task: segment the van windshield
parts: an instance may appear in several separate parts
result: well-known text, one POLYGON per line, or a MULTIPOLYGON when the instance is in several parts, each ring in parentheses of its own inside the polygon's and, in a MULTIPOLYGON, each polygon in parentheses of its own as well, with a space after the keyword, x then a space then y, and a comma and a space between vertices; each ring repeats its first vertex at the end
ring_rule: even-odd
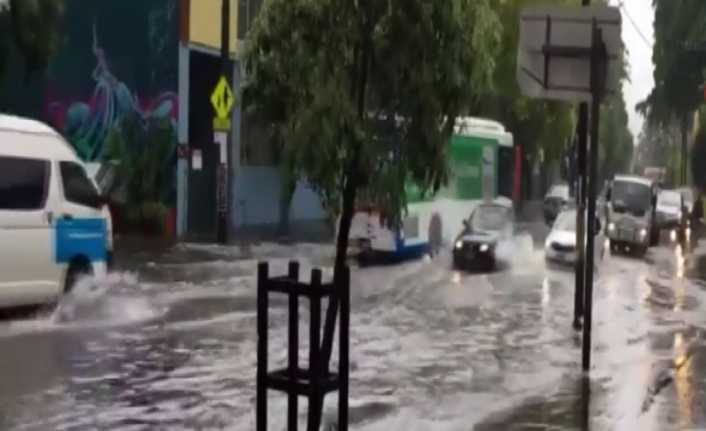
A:
POLYGON ((639 216, 644 215, 650 207, 652 198, 651 189, 648 185, 636 182, 628 181, 615 181, 612 188, 612 201, 613 207, 616 212, 623 212, 627 211, 639 216))

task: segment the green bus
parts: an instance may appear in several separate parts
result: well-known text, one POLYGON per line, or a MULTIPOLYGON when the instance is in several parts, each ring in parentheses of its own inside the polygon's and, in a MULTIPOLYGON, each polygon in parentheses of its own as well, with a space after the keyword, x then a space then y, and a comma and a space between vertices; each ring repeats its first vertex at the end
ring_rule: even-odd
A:
POLYGON ((351 243, 363 254, 402 260, 437 253, 445 246, 449 246, 461 228, 463 220, 468 218, 475 207, 482 202, 491 201, 511 206, 516 187, 519 164, 512 134, 508 132, 502 124, 491 120, 469 117, 457 119, 454 135, 450 140, 447 154, 450 171, 448 184, 434 195, 424 196, 416 185, 410 184, 406 187, 408 210, 399 229, 387 227, 374 207, 357 210, 354 216, 350 235, 351 243))

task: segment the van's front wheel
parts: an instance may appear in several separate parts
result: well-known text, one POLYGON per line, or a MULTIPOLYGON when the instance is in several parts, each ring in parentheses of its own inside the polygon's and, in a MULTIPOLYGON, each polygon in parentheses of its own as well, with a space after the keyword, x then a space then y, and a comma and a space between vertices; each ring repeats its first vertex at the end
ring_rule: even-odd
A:
POLYGON ((70 293, 79 281, 83 278, 93 275, 93 269, 91 263, 84 259, 76 259, 71 263, 67 272, 63 292, 65 294, 70 293))

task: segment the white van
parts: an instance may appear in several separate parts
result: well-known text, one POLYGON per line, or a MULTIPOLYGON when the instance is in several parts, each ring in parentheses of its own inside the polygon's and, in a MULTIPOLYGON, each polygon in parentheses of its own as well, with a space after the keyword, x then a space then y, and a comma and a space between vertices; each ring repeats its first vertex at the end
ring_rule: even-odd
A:
POLYGON ((104 199, 98 192, 95 182, 87 174, 84 166, 71 146, 53 129, 38 121, 0 114, 0 308, 51 303, 70 290, 81 275, 105 276, 112 254, 112 222, 104 199))

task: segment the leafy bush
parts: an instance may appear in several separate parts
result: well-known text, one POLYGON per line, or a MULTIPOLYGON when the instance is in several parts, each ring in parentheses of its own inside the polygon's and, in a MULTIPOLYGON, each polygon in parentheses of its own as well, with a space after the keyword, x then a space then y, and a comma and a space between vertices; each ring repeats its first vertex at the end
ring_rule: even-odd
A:
POLYGON ((116 172, 117 180, 108 192, 111 196, 119 189, 124 189, 126 196, 125 208, 126 220, 129 224, 160 232, 164 231, 164 222, 168 209, 165 204, 168 200, 173 181, 174 171, 174 155, 176 139, 175 130, 170 120, 154 119, 144 120, 137 116, 124 116, 110 132, 106 141, 108 159, 118 161, 116 172))

